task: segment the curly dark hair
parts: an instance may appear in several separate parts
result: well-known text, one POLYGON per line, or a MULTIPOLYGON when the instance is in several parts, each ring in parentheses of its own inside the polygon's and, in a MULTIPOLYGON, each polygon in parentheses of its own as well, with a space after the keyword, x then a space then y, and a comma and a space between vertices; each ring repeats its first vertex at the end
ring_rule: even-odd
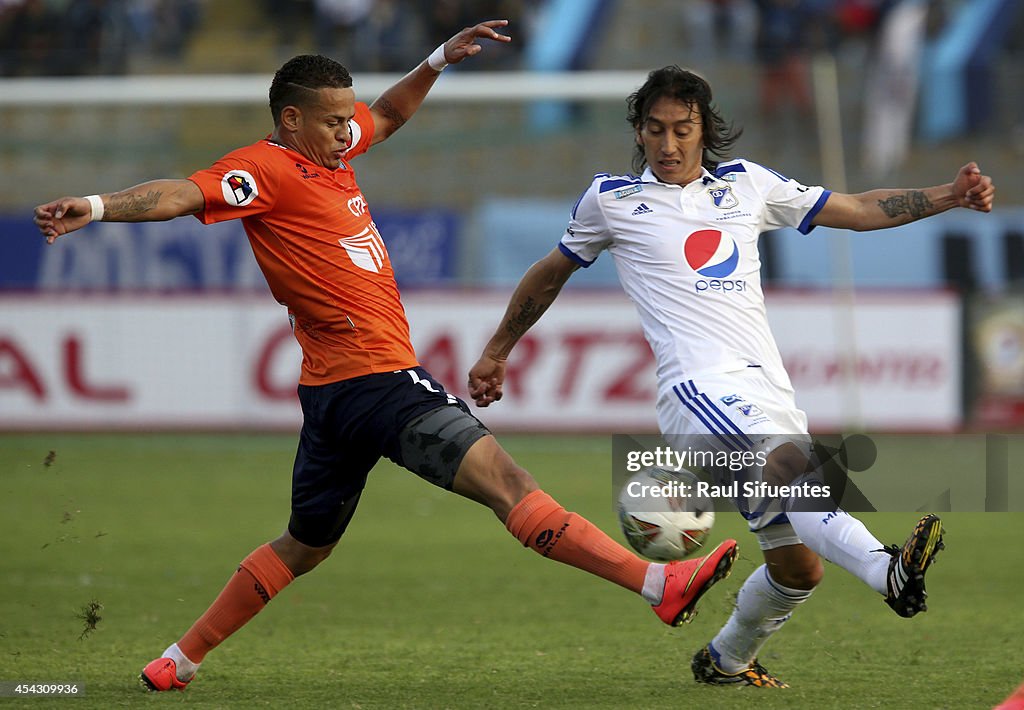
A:
POLYGON ((321 55, 298 55, 289 60, 277 70, 269 90, 269 103, 275 126, 279 123, 282 110, 288 105, 303 106, 314 96, 313 92, 323 88, 348 88, 352 86, 352 78, 349 72, 344 66, 332 59, 321 55))
MULTIPOLYGON (((719 161, 728 157, 727 152, 741 135, 742 129, 734 129, 732 123, 726 122, 712 102, 712 91, 708 82, 701 77, 676 65, 671 65, 650 72, 646 82, 627 99, 627 120, 638 132, 649 115, 652 106, 659 98, 668 97, 696 106, 701 116, 704 149, 701 163, 707 170, 713 171, 719 161)), ((638 175, 643 171, 647 163, 642 145, 637 144, 633 160, 633 169, 638 175)))

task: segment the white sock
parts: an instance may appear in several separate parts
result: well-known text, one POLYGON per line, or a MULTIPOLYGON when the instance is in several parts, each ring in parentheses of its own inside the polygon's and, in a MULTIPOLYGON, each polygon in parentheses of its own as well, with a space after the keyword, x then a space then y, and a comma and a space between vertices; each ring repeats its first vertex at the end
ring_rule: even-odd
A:
POLYGON ((860 521, 839 508, 832 513, 791 511, 786 514, 797 535, 805 545, 822 557, 852 573, 877 592, 884 595, 887 591, 886 580, 890 555, 882 550, 883 546, 860 521))
POLYGON ((645 579, 641 594, 646 601, 653 606, 660 604, 662 600, 665 582, 664 564, 653 563, 648 566, 646 573, 645 579))
POLYGON ((175 663, 176 671, 176 675, 179 681, 185 682, 190 680, 195 674, 198 669, 200 664, 194 663, 184 655, 176 643, 166 649, 162 656, 163 657, 172 659, 175 663))
POLYGON ((717 666, 726 673, 737 673, 748 667, 769 637, 781 628, 790 617, 793 609, 809 597, 814 590, 799 590, 786 587, 772 580, 767 570, 767 566, 763 564, 748 577, 737 595, 735 609, 726 624, 709 644, 709 650, 717 666))

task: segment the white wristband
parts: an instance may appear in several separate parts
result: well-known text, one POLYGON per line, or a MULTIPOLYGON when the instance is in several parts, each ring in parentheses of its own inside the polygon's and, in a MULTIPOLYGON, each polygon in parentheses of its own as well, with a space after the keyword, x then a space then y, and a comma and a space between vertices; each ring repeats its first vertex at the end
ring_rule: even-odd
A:
POLYGON ((105 210, 103 201, 99 195, 91 195, 84 197, 91 205, 92 213, 90 221, 99 221, 103 218, 105 210))
POLYGON ((431 53, 427 59, 428 65, 437 72, 441 72, 448 64, 445 57, 444 44, 442 43, 431 53))

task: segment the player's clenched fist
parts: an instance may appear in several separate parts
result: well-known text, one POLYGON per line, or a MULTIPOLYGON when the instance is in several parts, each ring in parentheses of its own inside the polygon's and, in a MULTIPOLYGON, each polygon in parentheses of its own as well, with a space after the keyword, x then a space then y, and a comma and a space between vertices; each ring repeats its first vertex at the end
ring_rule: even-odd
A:
POLYGON ((499 400, 503 397, 502 385, 504 380, 506 364, 504 360, 500 360, 484 355, 477 362, 470 370, 468 384, 469 394, 478 407, 486 407, 491 403, 499 400))
POLYGON ((34 208, 34 222, 48 243, 52 243, 60 236, 83 227, 93 219, 93 212, 91 203, 83 197, 64 197, 34 208))
POLYGON ((961 167, 953 184, 953 190, 960 206, 982 212, 990 212, 993 204, 995 189, 991 177, 982 174, 977 164, 973 161, 961 167))

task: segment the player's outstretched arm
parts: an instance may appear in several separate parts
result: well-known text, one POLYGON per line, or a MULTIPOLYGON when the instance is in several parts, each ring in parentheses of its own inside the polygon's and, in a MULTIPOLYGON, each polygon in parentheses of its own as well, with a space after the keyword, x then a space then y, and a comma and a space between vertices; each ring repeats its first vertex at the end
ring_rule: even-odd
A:
POLYGON ((43 237, 52 244, 58 237, 79 229, 93 221, 130 222, 164 221, 180 216, 197 213, 204 208, 204 199, 200 188, 190 180, 153 180, 118 192, 86 197, 64 197, 36 207, 34 211, 34 221, 43 237))
POLYGON ((440 73, 447 64, 459 63, 483 50, 480 39, 488 39, 506 43, 512 41, 509 36, 498 33, 495 29, 507 26, 508 20, 490 20, 462 30, 436 49, 431 55, 395 84, 383 92, 370 106, 375 126, 373 144, 384 140, 396 131, 416 112, 440 73))
POLYGON ((556 248, 546 256, 531 266, 524 275, 514 291, 498 329, 489 341, 477 363, 470 369, 468 382, 469 394, 478 406, 484 407, 502 398, 502 389, 505 373, 505 362, 517 342, 542 315, 554 301, 562 287, 574 271, 579 267, 556 248))
POLYGON ((961 167, 952 183, 921 189, 879 189, 857 194, 833 193, 813 221, 817 225, 864 231, 901 225, 937 214, 957 207, 961 207, 983 212, 990 212, 994 201, 995 188, 990 177, 982 174, 976 163, 971 162, 961 167))

